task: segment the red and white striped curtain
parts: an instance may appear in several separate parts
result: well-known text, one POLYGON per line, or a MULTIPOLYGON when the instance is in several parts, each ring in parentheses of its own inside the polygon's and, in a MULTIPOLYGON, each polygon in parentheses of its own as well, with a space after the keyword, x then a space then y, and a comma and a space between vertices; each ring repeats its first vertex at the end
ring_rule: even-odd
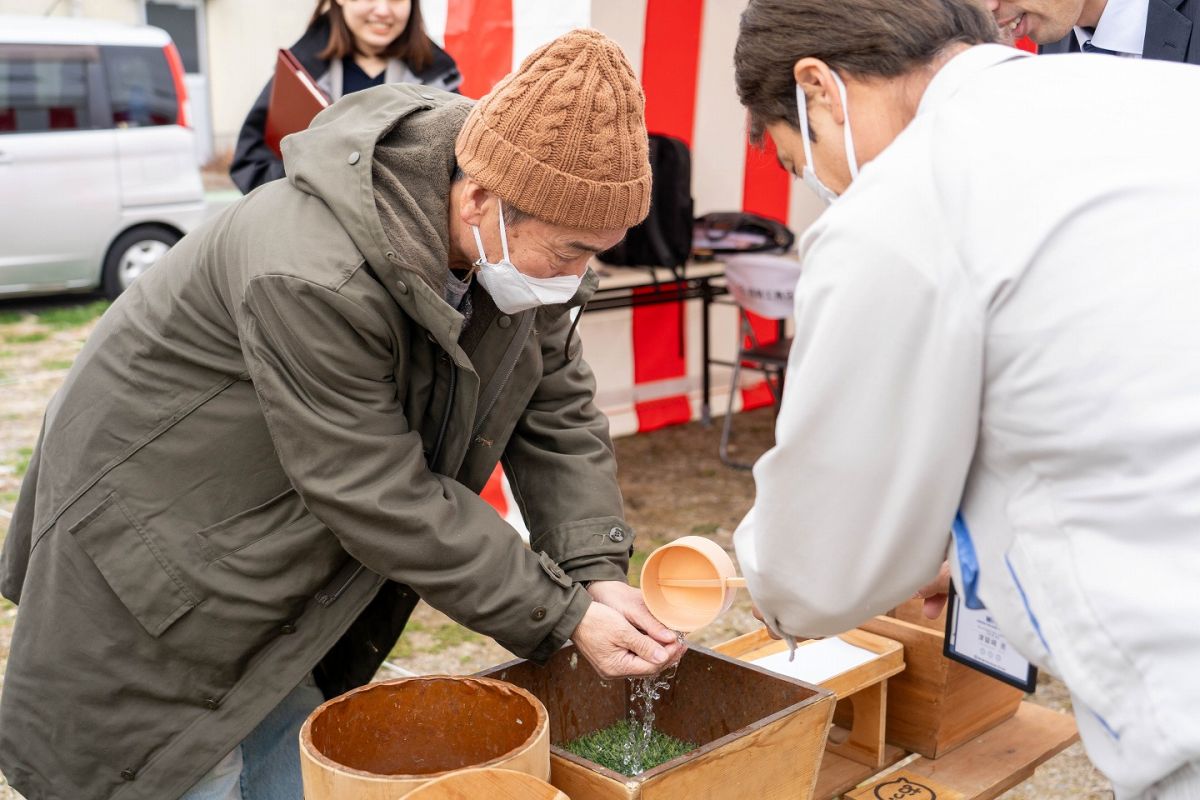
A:
MULTIPOLYGON (((818 200, 780 168, 769 140, 764 150, 751 146, 746 138, 746 117, 736 95, 732 63, 743 0, 422 0, 422 9, 430 35, 452 54, 464 75, 463 94, 479 98, 538 46, 575 27, 594 27, 621 44, 645 88, 647 129, 682 139, 692 148, 695 213, 741 209, 783 221, 799 236, 823 208, 818 200)), ((597 380, 597 403, 608 414, 615 437, 695 420, 699 413, 701 319, 696 303, 662 305, 585 315, 579 330, 597 380)), ((738 327, 732 308, 715 308, 712 329, 713 357, 731 361, 736 351, 738 327)), ((525 531, 499 469, 484 495, 521 532, 525 531)), ((734 411, 768 404, 771 397, 760 380, 749 379, 734 395, 734 411)), ((728 372, 713 370, 713 409, 722 413, 728 402, 728 372)), ((761 342, 773 340, 775 324, 757 320, 755 328, 761 342)))
MULTIPOLYGON (((679 137, 693 149, 693 187, 697 212, 744 209, 782 220, 799 233, 820 209, 807 190, 793 192, 790 177, 778 166, 773 153, 748 146, 744 115, 735 91, 731 64, 742 0, 422 0, 422 10, 430 35, 455 58, 464 76, 463 94, 478 98, 538 46, 575 27, 595 27, 620 43, 641 79, 646 94, 648 130, 679 137)), ((597 401, 611 419, 614 436, 646 431, 695 419, 699 412, 699 309, 668 304, 585 316, 579 329, 598 382, 597 401)), ((737 345, 736 319, 728 308, 714 314, 713 356, 731 360, 737 345)), ((524 530, 498 470, 484 495, 518 530, 524 530)), ((760 382, 746 385, 734 399, 735 409, 753 407, 770 401, 760 382)), ((713 408, 725 409, 728 374, 718 370, 714 376, 713 408)), ((774 335, 774 325, 764 324, 759 332, 766 342, 774 335)))

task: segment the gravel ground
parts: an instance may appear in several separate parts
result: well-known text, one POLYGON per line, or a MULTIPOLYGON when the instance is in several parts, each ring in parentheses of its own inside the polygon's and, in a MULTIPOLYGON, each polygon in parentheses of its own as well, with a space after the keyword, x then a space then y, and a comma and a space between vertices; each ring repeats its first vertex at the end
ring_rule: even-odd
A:
MULTIPOLYGON (((718 430, 691 424, 616 441, 628 517, 638 534, 632 574, 636 576, 648 551, 661 544, 688 533, 708 536, 732 552, 732 533, 753 499, 753 480, 748 473, 727 469, 717 459, 718 430)), ((0 302, 0 537, 6 530, 22 475, 46 405, 104 306, 92 298, 30 302, 0 302)), ((439 612, 422 603, 379 677, 386 678, 409 672, 467 674, 512 658, 511 654, 487 638, 461 628, 439 612)), ((1041 767, 1032 779, 1003 796, 1008 800, 1111 799, 1112 793, 1077 744, 1041 767)), ((691 637, 696 643, 712 645, 757 627, 744 592, 724 618, 691 637)), ((740 458, 749 459, 766 447, 771 437, 772 420, 769 410, 740 415, 735 426, 735 442, 741 446, 740 458)), ((1060 681, 1044 676, 1033 701, 1058 710, 1070 710, 1069 698, 1060 681)), ((6 660, 16 609, 0 600, 0 675, 6 660)), ((7 785, 0 774, 0 800, 21 800, 7 785)))

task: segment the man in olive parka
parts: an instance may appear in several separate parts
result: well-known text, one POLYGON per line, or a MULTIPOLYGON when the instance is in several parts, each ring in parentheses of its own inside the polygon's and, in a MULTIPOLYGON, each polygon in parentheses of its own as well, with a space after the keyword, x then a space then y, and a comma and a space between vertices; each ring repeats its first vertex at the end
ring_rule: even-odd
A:
POLYGON ((544 660, 570 636, 602 675, 653 674, 682 651, 624 582, 633 535, 624 522, 607 422, 593 404, 594 382, 571 321, 597 284, 586 263, 647 214, 650 181, 641 91, 619 48, 595 31, 573 31, 536 52, 478 104, 424 87, 391 85, 347 96, 283 144, 288 179, 267 184, 182 241, 107 311, 49 407, 0 560, 0 592, 20 605, 0 705, 0 770, 28 799, 235 797, 236 782, 255 781, 256 759, 278 764, 292 777, 263 791, 296 791, 296 728, 323 694, 330 697, 369 680, 397 638, 418 597, 522 656, 544 660), (477 494, 501 460, 532 535, 529 549, 477 494))

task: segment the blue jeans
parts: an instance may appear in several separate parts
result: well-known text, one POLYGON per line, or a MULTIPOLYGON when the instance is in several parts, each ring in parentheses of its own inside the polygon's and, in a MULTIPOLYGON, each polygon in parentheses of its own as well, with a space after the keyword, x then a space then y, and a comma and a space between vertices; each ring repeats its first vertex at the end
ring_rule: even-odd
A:
POLYGON ((183 796, 180 800, 301 800, 303 795, 298 741, 300 729, 308 716, 324 699, 310 675, 295 688, 249 735, 183 796))

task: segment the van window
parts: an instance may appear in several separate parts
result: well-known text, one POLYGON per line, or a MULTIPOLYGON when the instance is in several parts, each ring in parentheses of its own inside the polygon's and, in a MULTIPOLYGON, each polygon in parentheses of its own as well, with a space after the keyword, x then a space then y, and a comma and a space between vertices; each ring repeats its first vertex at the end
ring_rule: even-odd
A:
POLYGON ((112 110, 112 126, 120 128, 172 125, 177 123, 179 105, 174 82, 163 48, 124 46, 105 46, 101 48, 112 110))
POLYGON ((88 75, 90 65, 99 57, 96 48, 43 45, 0 44, 0 134, 29 133, 87 129, 91 127, 88 75))

